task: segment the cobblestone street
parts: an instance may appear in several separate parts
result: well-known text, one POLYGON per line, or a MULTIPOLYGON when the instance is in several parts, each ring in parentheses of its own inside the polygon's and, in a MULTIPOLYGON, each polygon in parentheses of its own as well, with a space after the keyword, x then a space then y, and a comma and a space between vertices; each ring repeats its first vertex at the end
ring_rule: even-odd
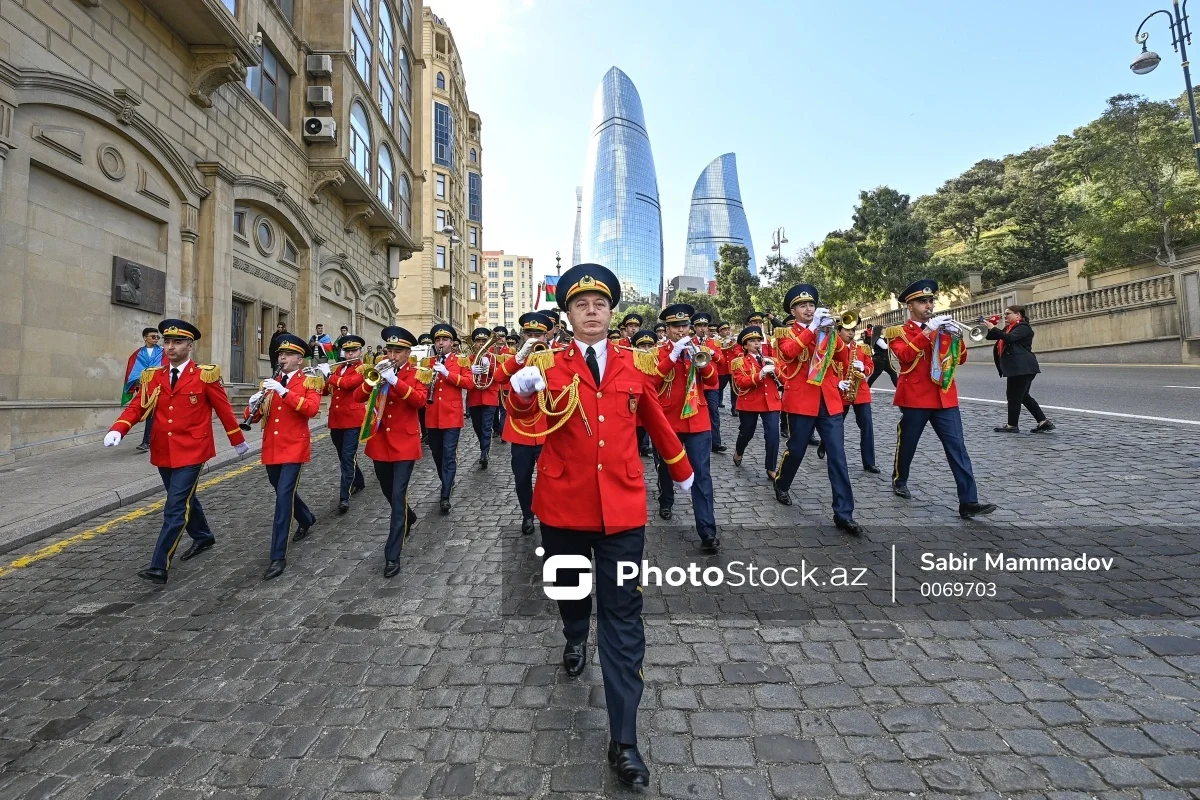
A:
MULTIPOLYGON (((722 410, 728 454, 712 456, 723 553, 706 561, 696 548, 689 499, 678 498, 673 521, 660 521, 651 489, 647 558, 659 562, 862 564, 871 576, 870 590, 827 593, 802 606, 788 595, 759 611, 724 590, 646 588, 647 656, 639 742, 652 770, 650 796, 687 798, 952 797, 1164 800, 1200 797, 1200 538, 1200 430, 1063 414, 1051 436, 996 436, 1000 408, 967 403, 963 419, 982 499, 1001 505, 992 517, 961 521, 945 456, 931 431, 921 440, 906 502, 887 490, 897 413, 887 398, 875 401, 880 476, 859 470, 857 427, 847 427, 847 451, 863 539, 851 541, 834 529, 825 466, 810 448, 787 507, 777 504, 763 474, 761 434, 738 469, 731 462, 734 421, 722 410), (908 554, 916 543, 949 551, 985 547, 1016 556, 1089 554, 1117 560, 1112 578, 994 575, 996 599, 930 602, 917 591, 918 568, 902 564, 898 603, 892 604, 887 580, 891 545, 908 554)), ((284 577, 264 583, 273 495, 261 466, 220 481, 199 494, 219 541, 215 549, 173 569, 167 586, 151 588, 135 576, 148 560, 162 514, 116 511, 0 560, 0 798, 401 797, 593 797, 622 794, 604 761, 608 722, 592 636, 588 668, 578 680, 564 676, 558 619, 547 602, 513 612, 504 601, 539 566, 532 553, 537 536, 522 540, 506 445, 493 447, 490 470, 480 471, 470 425, 463 434, 452 514, 438 515, 435 471, 426 451, 408 495, 420 517, 395 579, 382 578, 387 508, 367 459, 359 457, 369 484, 344 517, 335 515, 337 463, 327 435, 316 441, 299 490, 319 519, 309 539, 293 545, 284 577), (64 539, 66 546, 21 568, 9 564, 64 539)))

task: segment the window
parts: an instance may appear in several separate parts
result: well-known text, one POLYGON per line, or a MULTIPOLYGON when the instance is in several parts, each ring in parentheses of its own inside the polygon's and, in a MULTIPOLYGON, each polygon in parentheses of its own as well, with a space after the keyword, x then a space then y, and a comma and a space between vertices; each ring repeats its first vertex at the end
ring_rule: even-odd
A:
POLYGON ((511 260, 505 260, 504 263, 504 267, 509 268, 513 267, 515 263, 511 260))
POLYGON ((473 226, 469 228, 469 243, 471 247, 478 247, 478 229, 473 226))
POLYGON ((410 43, 412 39, 412 9, 411 0, 401 0, 401 27, 410 43))
POLYGON ((445 78, 444 73, 438 72, 436 76, 436 88, 440 90, 445 90, 446 86, 445 78))
POLYGON ((471 148, 469 155, 469 159, 471 163, 477 163, 477 152, 475 148, 471 148))
POLYGON ((371 156, 371 135, 366 112, 361 102, 356 101, 352 106, 351 115, 351 137, 350 145, 351 161, 355 169, 369 184, 371 180, 370 166, 371 156))
POLYGON ((491 309, 497 309, 499 308, 499 304, 495 302, 489 302, 488 306, 490 310, 491 309))
MULTIPOLYGON (((294 0, 273 0, 274 4, 280 11, 289 23, 294 23, 294 0)), ((235 0, 226 0, 227 7, 232 4, 235 0)))
POLYGON ((482 200, 481 175, 471 171, 468 175, 469 192, 468 203, 468 219, 479 222, 482 221, 481 214, 482 200))
POLYGON ((274 332, 276 323, 275 320, 276 312, 274 308, 264 305, 261 309, 259 332, 259 356, 265 356, 269 355, 269 349, 271 334, 274 332))
POLYGON ((411 160, 411 124, 409 119, 408 112, 403 103, 400 108, 399 121, 400 119, 399 134, 400 148, 405 157, 411 160))
POLYGON ((288 264, 295 265, 297 261, 298 251, 294 244, 285 238, 283 249, 280 260, 288 264))
POLYGON ((513 281, 504 281, 502 289, 507 290, 511 290, 513 287, 513 281))
POLYGON ((378 197, 390 211, 394 211, 395 207, 393 198, 394 186, 394 163, 390 150, 385 144, 380 147, 378 173, 379 177, 378 186, 378 197))
MULTIPOLYGON (((488 271, 488 277, 493 279, 498 278, 497 270, 493 269, 488 271)), ((489 264, 489 266, 494 266, 494 264, 489 264)))
POLYGON ((400 177, 399 188, 399 197, 400 201, 398 213, 398 218, 405 230, 411 232, 411 187, 407 175, 402 173, 400 177))
POLYGON ((446 269, 446 247, 442 245, 438 245, 436 248, 436 268, 442 270, 446 269))
POLYGON ((356 4, 361 11, 365 18, 367 23, 367 26, 370 27, 371 21, 371 3, 374 0, 357 0, 356 4))
POLYGON ((454 158, 454 120, 452 112, 447 105, 440 103, 434 103, 434 121, 435 125, 434 148, 434 162, 451 168, 455 167, 454 158))
POLYGON ((446 213, 444 209, 437 209, 436 214, 436 223, 435 230, 439 232, 443 231, 446 226, 446 213))
POLYGON ((470 271, 473 273, 478 273, 479 269, 478 262, 478 256, 475 254, 471 254, 470 259, 470 271))
POLYGON ((435 196, 439 199, 445 199, 446 195, 446 176, 440 173, 436 173, 435 186, 435 196))
POLYGON ((246 211, 235 211, 233 219, 234 223, 234 233, 244 239, 246 236, 245 225, 246 211))
POLYGON ((379 73, 379 98, 380 110, 387 124, 390 127, 394 118, 394 91, 391 80, 388 78, 386 70, 381 66, 379 73))
POLYGON ((351 50, 357 73, 369 87, 371 83, 371 70, 372 48, 371 39, 368 29, 358 14, 354 12, 352 24, 351 50))
POLYGON ((407 49, 401 48, 400 53, 400 95, 402 103, 406 108, 411 108, 411 68, 407 49))
POLYGON ((290 76, 271 47, 265 43, 259 50, 263 60, 262 65, 249 68, 247 74, 247 88, 283 125, 289 125, 290 76))
POLYGON ((478 301, 479 298, 478 293, 478 285, 473 282, 470 284, 470 288, 469 299, 472 301, 478 301))
POLYGON ((381 64, 385 66, 390 73, 394 68, 395 36, 395 31, 390 9, 386 0, 380 0, 380 9, 379 13, 380 27, 379 40, 381 64))
POLYGON ((266 219, 260 218, 256 227, 256 243, 260 251, 264 255, 270 255, 274 248, 275 240, 275 236, 273 228, 266 219))
POLYGON ((515 275, 513 270, 505 270, 504 273, 504 277, 507 278, 511 278, 515 275))
POLYGON ((222 0, 224 6, 226 7, 230 14, 234 15, 236 18, 236 0, 222 0))

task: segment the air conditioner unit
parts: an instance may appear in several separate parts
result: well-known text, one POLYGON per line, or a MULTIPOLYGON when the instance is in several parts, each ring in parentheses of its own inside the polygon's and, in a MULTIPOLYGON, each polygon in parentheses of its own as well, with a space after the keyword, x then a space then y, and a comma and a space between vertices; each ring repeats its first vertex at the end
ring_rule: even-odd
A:
POLYGON ((331 142, 336 142, 336 121, 331 117, 306 117, 303 122, 303 136, 306 142, 310 143, 331 142))
POLYGON ((309 86, 307 89, 307 101, 310 106, 317 107, 331 107, 333 102, 333 88, 330 86, 309 86))
POLYGON ((332 73, 332 57, 329 55, 308 55, 306 62, 306 70, 310 76, 323 77, 329 77, 332 73))

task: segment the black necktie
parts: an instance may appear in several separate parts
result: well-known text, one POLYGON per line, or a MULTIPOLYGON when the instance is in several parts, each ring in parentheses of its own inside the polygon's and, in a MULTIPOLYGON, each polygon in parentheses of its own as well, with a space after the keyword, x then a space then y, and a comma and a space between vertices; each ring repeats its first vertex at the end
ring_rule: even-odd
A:
POLYGON ((590 345, 586 350, 585 359, 597 387, 599 387, 601 380, 600 372, 594 348, 590 345))
POLYGON ((171 388, 174 389, 179 375, 179 369, 174 366, 171 370, 171 388))

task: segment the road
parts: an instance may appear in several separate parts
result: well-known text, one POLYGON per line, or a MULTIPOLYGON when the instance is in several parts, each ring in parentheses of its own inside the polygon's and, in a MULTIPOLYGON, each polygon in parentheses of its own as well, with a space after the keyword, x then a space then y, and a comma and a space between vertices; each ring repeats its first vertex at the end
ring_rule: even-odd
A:
MULTIPOLYGON (((1200 367, 1182 366, 1149 366, 1117 365, 1105 366, 1041 364, 1042 372, 1033 383, 1032 394, 1042 406, 1104 413, 1095 415, 1134 415, 1186 421, 1200 425, 1200 367)), ((997 374, 988 354, 984 354, 988 359, 987 363, 967 363, 957 372, 960 397, 986 401, 1004 401, 1005 382, 997 374)), ((891 388, 889 379, 885 376, 875 383, 875 388, 891 388)), ((996 409, 997 424, 1003 424, 1004 411, 996 409)), ((1023 412, 1022 428, 1031 425, 1027 412, 1023 412)), ((1053 418, 1057 409, 1047 407, 1047 415, 1053 418)))

